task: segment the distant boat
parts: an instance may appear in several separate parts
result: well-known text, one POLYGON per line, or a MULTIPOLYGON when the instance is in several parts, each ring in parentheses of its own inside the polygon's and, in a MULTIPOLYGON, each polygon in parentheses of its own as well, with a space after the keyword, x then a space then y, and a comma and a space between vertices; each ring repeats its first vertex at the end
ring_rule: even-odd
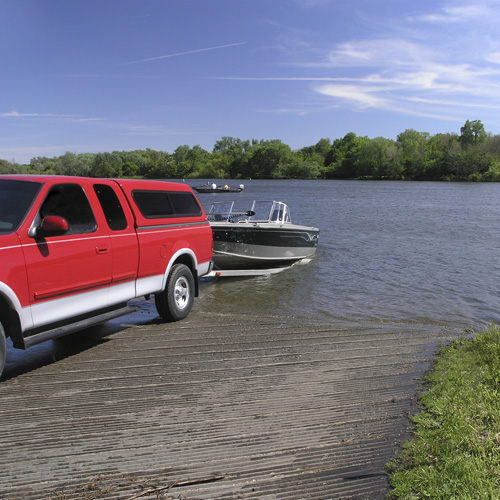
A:
POLYGON ((201 193, 238 193, 244 190, 244 185, 240 184, 238 188, 232 188, 226 184, 223 186, 218 186, 214 183, 207 182, 207 184, 193 188, 196 192, 201 193))
POLYGON ((277 201, 254 201, 250 211, 242 212, 233 211, 233 202, 218 202, 213 204, 208 214, 208 219, 212 229, 214 243, 213 250, 213 259, 215 267, 222 270, 231 269, 246 269, 269 268, 276 266, 288 265, 314 255, 318 246, 319 228, 292 224, 288 207, 285 203, 277 201))

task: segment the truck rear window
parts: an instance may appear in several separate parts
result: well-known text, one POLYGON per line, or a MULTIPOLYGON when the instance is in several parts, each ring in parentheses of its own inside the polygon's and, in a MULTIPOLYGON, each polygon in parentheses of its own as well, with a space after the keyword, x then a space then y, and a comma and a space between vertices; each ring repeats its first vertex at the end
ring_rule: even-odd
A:
POLYGON ((149 219, 175 217, 199 217, 202 213, 201 207, 193 194, 189 192, 136 190, 132 194, 133 198, 139 209, 144 217, 149 219))

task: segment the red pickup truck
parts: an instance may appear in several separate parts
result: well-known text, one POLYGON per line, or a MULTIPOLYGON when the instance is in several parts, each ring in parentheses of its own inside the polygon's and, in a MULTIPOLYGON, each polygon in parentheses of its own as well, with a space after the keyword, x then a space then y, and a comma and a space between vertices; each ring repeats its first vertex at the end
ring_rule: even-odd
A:
POLYGON ((166 321, 177 321, 187 316, 198 293, 198 278, 211 270, 212 248, 212 232, 205 213, 191 189, 184 184, 159 181, 119 180, 53 176, 0 175, 0 376, 5 365, 6 353, 6 337, 10 337, 15 348, 25 349, 35 344, 67 334, 133 311, 128 302, 132 299, 153 294, 158 312, 166 321))

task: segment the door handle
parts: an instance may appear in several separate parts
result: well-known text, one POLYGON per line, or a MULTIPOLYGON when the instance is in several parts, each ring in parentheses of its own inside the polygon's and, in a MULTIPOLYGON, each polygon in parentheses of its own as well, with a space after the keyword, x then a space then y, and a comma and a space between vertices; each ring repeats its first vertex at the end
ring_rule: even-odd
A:
POLYGON ((109 251, 107 247, 101 247, 97 246, 96 249, 96 253, 100 255, 109 253, 109 251))

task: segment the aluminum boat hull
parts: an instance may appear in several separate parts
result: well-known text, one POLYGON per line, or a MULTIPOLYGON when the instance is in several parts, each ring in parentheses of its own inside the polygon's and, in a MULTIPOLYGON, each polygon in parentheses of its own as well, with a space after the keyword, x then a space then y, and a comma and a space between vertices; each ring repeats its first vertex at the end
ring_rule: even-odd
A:
POLYGON ((312 227, 303 226, 292 224, 282 224, 270 222, 254 223, 245 222, 241 223, 211 222, 214 243, 213 252, 213 260, 216 268, 223 269, 237 269, 260 268, 288 265, 298 260, 309 257, 315 254, 318 245, 319 229, 312 227))

